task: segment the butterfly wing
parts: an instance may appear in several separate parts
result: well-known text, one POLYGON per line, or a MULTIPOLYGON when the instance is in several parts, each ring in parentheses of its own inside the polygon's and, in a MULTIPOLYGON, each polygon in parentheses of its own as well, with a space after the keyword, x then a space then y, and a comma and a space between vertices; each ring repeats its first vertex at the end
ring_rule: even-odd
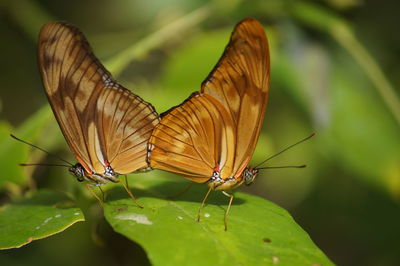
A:
POLYGON ((228 148, 229 139, 234 138, 233 133, 233 125, 231 120, 224 120, 223 116, 227 115, 226 111, 220 103, 211 97, 194 94, 183 104, 173 109, 161 120, 159 125, 155 128, 149 141, 151 153, 149 158, 151 167, 177 173, 186 177, 196 182, 202 183, 207 181, 212 174, 216 164, 222 160, 223 162, 233 160, 233 158, 228 159, 227 157, 234 154, 234 147, 231 143, 228 148))
POLYGON ((44 87, 53 111, 65 138, 71 150, 88 172, 103 173, 105 168, 109 163, 117 173, 129 173, 147 167, 146 158, 146 151, 147 141, 154 127, 158 122, 158 116, 152 106, 114 81, 111 75, 93 54, 90 47, 83 34, 75 27, 62 23, 49 23, 44 26, 40 33, 38 45, 38 60, 44 87))
POLYGON ((256 21, 252 19, 247 19, 238 24, 222 57, 214 69, 203 83, 201 91, 190 97, 182 104, 168 111, 156 127, 149 141, 150 155, 150 165, 155 168, 178 173, 196 182, 205 182, 209 180, 215 170, 221 170, 221 177, 225 179, 234 174, 240 174, 248 163, 253 153, 260 131, 267 101, 269 74, 269 56, 267 40, 262 26, 256 21))
POLYGON ((259 22, 251 18, 247 18, 237 25, 231 37, 230 41, 221 58, 213 70, 202 84, 201 92, 212 96, 219 100, 222 104, 228 110, 234 122, 236 141, 235 160, 233 168, 235 173, 240 169, 243 168, 243 164, 248 163, 254 151, 260 132, 266 108, 269 87, 270 67, 268 43, 263 27, 259 22))

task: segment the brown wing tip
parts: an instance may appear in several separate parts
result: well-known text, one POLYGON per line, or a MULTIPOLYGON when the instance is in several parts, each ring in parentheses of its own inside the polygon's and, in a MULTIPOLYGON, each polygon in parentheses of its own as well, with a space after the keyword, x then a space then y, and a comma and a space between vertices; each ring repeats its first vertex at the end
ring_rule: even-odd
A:
POLYGON ((244 19, 239 22, 236 26, 237 27, 239 27, 249 25, 260 27, 262 28, 263 27, 261 23, 257 20, 251 17, 248 17, 244 19))
POLYGON ((78 28, 73 25, 63 21, 59 21, 57 22, 49 22, 43 25, 41 29, 41 31, 50 29, 54 27, 63 27, 72 29, 76 29, 78 28))
POLYGON ((268 40, 266 34, 262 25, 259 21, 251 17, 247 17, 239 22, 235 27, 231 35, 230 40, 217 64, 214 67, 205 80, 201 83, 201 92, 206 85, 211 79, 214 73, 226 56, 230 48, 231 50, 234 45, 235 41, 239 39, 248 41, 249 40, 259 39, 261 44, 261 49, 267 51, 265 53, 268 71, 269 73, 269 55, 268 40))
POLYGON ((261 23, 257 20, 251 17, 248 17, 239 22, 235 27, 233 33, 241 33, 242 31, 253 32, 254 35, 255 31, 257 35, 264 36, 266 37, 264 29, 261 23))
POLYGON ((238 25, 245 23, 254 23, 262 25, 261 24, 258 20, 257 20, 252 17, 248 17, 244 19, 239 22, 238 25))
MULTIPOLYGON (((77 42, 79 42, 79 45, 83 47, 88 53, 92 55, 92 49, 90 45, 86 39, 83 33, 76 27, 68 23, 64 22, 50 22, 44 25, 43 25, 41 29, 39 34, 38 45, 38 54, 40 55, 47 49, 45 48, 52 45, 56 42, 61 42, 69 38, 73 38, 77 42)), ((94 60, 98 61, 96 57, 93 54, 94 60)))
POLYGON ((68 23, 64 22, 50 22, 45 24, 44 24, 41 29, 39 35, 39 44, 42 43, 47 42, 51 43, 55 42, 57 38, 55 33, 59 31, 60 30, 68 30, 72 35, 81 36, 81 38, 85 39, 83 36, 82 32, 76 27, 68 23))
POLYGON ((61 45, 57 44, 73 38, 75 42, 79 42, 80 47, 81 46, 90 54, 92 50, 89 44, 81 31, 76 27, 64 22, 51 22, 42 26, 40 31, 38 40, 37 45, 37 50, 39 65, 42 72, 42 68, 48 68, 52 60, 51 60, 55 53, 57 53, 56 49, 58 50, 63 49, 61 45), (55 47, 50 51, 49 52, 50 47, 55 47))

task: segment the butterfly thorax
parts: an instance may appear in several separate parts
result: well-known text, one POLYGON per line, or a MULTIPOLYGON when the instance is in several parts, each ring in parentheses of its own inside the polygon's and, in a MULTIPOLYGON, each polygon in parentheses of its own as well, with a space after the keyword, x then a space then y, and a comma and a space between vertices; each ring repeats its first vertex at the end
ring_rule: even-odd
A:
POLYGON ((115 183, 120 181, 117 178, 118 175, 109 164, 105 168, 105 172, 102 174, 97 173, 92 171, 91 172, 86 169, 81 163, 77 163, 69 168, 69 172, 73 174, 77 179, 79 182, 86 181, 93 182, 97 184, 102 184, 107 183, 110 181, 115 183))
POLYGON ((219 169, 214 169, 214 170, 213 174, 208 182, 208 185, 214 190, 231 190, 243 184, 244 183, 245 185, 249 185, 254 182, 254 180, 258 173, 258 169, 252 168, 248 165, 241 173, 237 173, 225 179, 221 177, 219 169))

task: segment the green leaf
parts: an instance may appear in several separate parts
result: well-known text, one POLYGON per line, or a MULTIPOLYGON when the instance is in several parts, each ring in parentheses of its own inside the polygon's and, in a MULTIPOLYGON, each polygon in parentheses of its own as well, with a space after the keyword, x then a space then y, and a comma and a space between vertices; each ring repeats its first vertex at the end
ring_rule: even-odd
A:
POLYGON ((0 249, 4 249, 17 248, 27 244, 34 240, 47 237, 63 231, 75 223, 80 221, 84 221, 84 217, 81 210, 73 205, 73 204, 65 195, 53 192, 43 190, 34 194, 32 197, 2 206, 0 210, 0 249))
POLYGON ((228 203, 228 198, 221 193, 212 193, 202 212, 200 222, 195 221, 200 202, 208 187, 201 185, 196 186, 180 197, 174 200, 167 200, 166 197, 183 189, 185 185, 165 180, 156 180, 151 177, 147 176, 141 184, 141 191, 133 190, 134 194, 139 196, 138 202, 143 205, 143 209, 139 208, 118 189, 110 190, 110 197, 106 202, 104 208, 105 217, 115 230, 141 245, 146 251, 151 262, 155 265, 182 265, 190 262, 191 265, 271 265, 279 262, 279 265, 332 265, 329 259, 316 246, 305 231, 296 223, 287 211, 270 202, 258 197, 242 193, 235 193, 235 197, 228 220, 228 231, 224 231, 223 217, 228 203))

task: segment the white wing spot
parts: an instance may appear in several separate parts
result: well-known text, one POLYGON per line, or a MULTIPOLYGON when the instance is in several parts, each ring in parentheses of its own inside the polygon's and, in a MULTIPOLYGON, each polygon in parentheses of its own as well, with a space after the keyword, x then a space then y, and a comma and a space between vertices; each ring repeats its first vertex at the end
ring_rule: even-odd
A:
POLYGON ((109 75, 105 74, 103 74, 102 79, 105 86, 107 88, 119 87, 118 84, 117 84, 111 79, 109 75))
POLYGON ((150 152, 154 149, 154 145, 150 143, 148 143, 148 149, 150 152))
POLYGON ((134 221, 139 224, 150 225, 151 225, 154 223, 150 221, 146 215, 133 213, 127 213, 125 214, 120 214, 115 217, 116 219, 123 220, 127 220, 134 221))
POLYGON ((59 218, 63 215, 60 214, 58 214, 54 216, 56 217, 54 218, 59 218))
POLYGON ((81 214, 79 212, 75 212, 74 215, 76 215, 76 216, 81 214))
POLYGON ((275 256, 272 257, 272 261, 274 264, 278 264, 280 262, 279 257, 275 256))
POLYGON ((209 213, 205 213, 204 216, 205 217, 207 218, 211 216, 209 213))
POLYGON ((181 216, 176 217, 180 220, 182 220, 184 218, 181 216))

